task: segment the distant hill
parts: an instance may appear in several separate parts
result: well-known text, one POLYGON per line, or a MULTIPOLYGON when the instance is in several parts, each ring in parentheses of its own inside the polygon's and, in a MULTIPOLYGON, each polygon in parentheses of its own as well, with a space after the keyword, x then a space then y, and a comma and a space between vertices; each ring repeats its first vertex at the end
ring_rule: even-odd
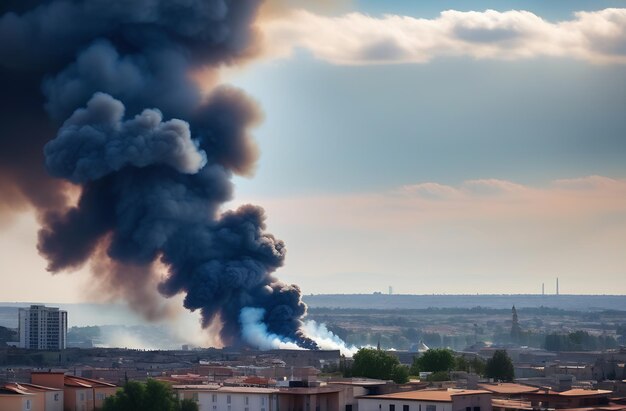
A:
POLYGON ((519 308, 532 307, 530 308, 544 307, 557 308, 565 310, 584 311, 613 310, 626 311, 626 295, 524 295, 520 294, 510 295, 407 295, 397 294, 393 295, 383 294, 321 294, 319 295, 307 295, 302 298, 310 307, 317 308, 325 307, 332 308, 395 309, 457 308, 468 308, 479 307, 500 309, 509 308, 514 305, 519 308))
MULTIPOLYGON (((626 296, 620 295, 491 295, 408 295, 396 294, 392 295, 382 294, 321 294, 303 296, 303 300, 312 308, 388 309, 464 308, 479 307, 501 309, 510 309, 513 304, 518 308, 536 307, 547 307, 573 311, 626 310, 626 296)), ((99 304, 83 303, 69 304, 43 303, 49 306, 58 307, 68 311, 69 326, 114 325, 144 325, 145 321, 121 304, 99 304)), ((0 327, 18 328, 18 307, 27 307, 31 303, 0 302, 0 327)))

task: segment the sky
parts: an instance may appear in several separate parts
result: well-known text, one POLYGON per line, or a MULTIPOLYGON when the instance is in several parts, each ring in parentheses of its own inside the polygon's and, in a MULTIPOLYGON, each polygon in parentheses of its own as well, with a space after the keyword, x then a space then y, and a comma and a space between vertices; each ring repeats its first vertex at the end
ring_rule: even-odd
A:
MULTIPOLYGON (((287 244, 287 259, 276 275, 284 281, 300 285, 304 294, 385 292, 390 285, 396 293, 426 294, 539 293, 543 282, 550 293, 558 276, 561 294, 626 294, 626 1, 368 1, 323 2, 312 10, 306 2, 288 2, 261 17, 258 24, 264 39, 262 54, 238 67, 225 67, 219 81, 240 87, 260 104, 265 118, 254 131, 262 153, 253 177, 236 177, 235 199, 225 207, 248 203, 261 205, 268 212, 267 228, 287 244)), ((83 272, 50 275, 36 250, 37 221, 28 210, 12 221, 0 221, 0 273, 23 281, 5 281, 0 290, 0 301, 85 302, 98 297, 89 287, 90 276, 83 272)))

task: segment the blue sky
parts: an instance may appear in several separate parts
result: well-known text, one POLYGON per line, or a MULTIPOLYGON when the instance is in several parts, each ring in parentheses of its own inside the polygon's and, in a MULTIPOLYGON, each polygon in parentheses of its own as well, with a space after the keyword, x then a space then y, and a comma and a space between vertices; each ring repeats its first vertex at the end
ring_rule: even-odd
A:
POLYGON ((613 7, 624 7, 624 0, 600 0, 596 1, 584 0, 528 0, 524 1, 512 0, 473 1, 461 0, 425 1, 390 0, 386 1, 370 0, 357 0, 345 7, 373 15, 398 14, 429 18, 435 17, 443 10, 452 9, 462 11, 479 11, 490 9, 501 11, 514 10, 525 10, 530 11, 549 20, 557 20, 568 19, 575 11, 590 11, 613 7))
POLYGON ((618 177, 624 173, 626 119, 626 72, 622 66, 599 66, 567 60, 545 59, 518 62, 476 61, 465 58, 449 58, 422 65, 409 64, 356 67, 332 66, 299 52, 293 59, 265 63, 245 72, 235 82, 260 102, 266 115, 265 122, 257 132, 263 153, 256 178, 238 183, 241 189, 251 193, 284 193, 361 191, 425 181, 456 183, 469 179, 496 177, 530 183, 543 183, 552 179, 597 174, 618 177))
MULTIPOLYGON (((270 230, 288 242, 288 259, 278 275, 301 285, 305 292, 369 292, 386 289, 387 282, 400 292, 420 293, 539 292, 542 281, 550 286, 558 275, 567 293, 626 293, 626 260, 619 244, 626 238, 624 187, 626 148, 626 75, 623 62, 607 61, 590 52, 567 51, 545 56, 541 47, 552 48, 551 38, 539 39, 539 49, 528 46, 530 55, 507 55, 507 44, 492 57, 478 58, 467 43, 450 55, 433 55, 422 62, 341 60, 324 46, 322 25, 282 57, 261 60, 227 78, 260 102, 266 121, 256 130, 262 154, 254 179, 237 179, 238 193, 235 203, 250 201, 266 206, 270 230), (603 280, 589 284, 590 275, 603 280)), ((436 21, 442 11, 524 10, 552 24, 566 37, 573 28, 555 22, 581 20, 575 12, 625 6, 621 1, 442 2, 358 1, 324 12, 338 18, 354 12, 374 18, 374 30, 386 30, 377 24, 388 14, 436 21)), ((316 21, 321 24, 345 24, 340 31, 351 29, 352 19, 316 21)), ((524 27, 514 15, 513 28, 524 27)))

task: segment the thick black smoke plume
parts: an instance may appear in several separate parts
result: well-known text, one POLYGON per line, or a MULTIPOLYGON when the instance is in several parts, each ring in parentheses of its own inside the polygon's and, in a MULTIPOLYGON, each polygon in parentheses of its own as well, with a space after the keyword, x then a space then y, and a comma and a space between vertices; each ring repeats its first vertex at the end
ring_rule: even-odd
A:
MULTIPOLYGON (((306 348, 316 345, 299 331, 305 310, 298 287, 279 282, 272 274, 284 262, 285 244, 265 231, 263 209, 251 205, 220 215, 218 208, 232 197, 231 175, 252 173, 258 152, 247 130, 259 120, 258 108, 239 90, 223 86, 215 87, 208 97, 200 94, 192 73, 247 59, 255 50, 254 20, 259 5, 257 0, 54 0, 50 1, 4 0, 0 7, 0 211, 27 203, 36 206, 43 226, 39 236, 39 249, 53 272, 78 267, 106 253, 107 262, 98 264, 110 287, 121 287, 133 306, 141 306, 154 263, 160 261, 168 267, 169 275, 157 288, 165 297, 185 293, 185 308, 201 310, 205 327, 218 317, 223 322, 222 341, 227 344, 243 343, 239 315, 245 307, 262 308, 268 331, 306 348), (65 193, 78 185, 82 191, 77 206, 66 207, 65 193)), ((147 309, 147 316, 159 315, 147 309)))

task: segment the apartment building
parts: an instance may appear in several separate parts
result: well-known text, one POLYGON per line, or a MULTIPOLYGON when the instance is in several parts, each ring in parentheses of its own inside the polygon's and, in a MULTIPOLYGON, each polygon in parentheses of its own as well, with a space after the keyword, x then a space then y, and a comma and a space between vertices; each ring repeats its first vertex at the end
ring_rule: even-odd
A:
POLYGON ((67 334, 67 312, 54 307, 47 307, 43 305, 31 305, 30 308, 19 308, 19 348, 46 350, 61 350, 66 348, 67 334))

